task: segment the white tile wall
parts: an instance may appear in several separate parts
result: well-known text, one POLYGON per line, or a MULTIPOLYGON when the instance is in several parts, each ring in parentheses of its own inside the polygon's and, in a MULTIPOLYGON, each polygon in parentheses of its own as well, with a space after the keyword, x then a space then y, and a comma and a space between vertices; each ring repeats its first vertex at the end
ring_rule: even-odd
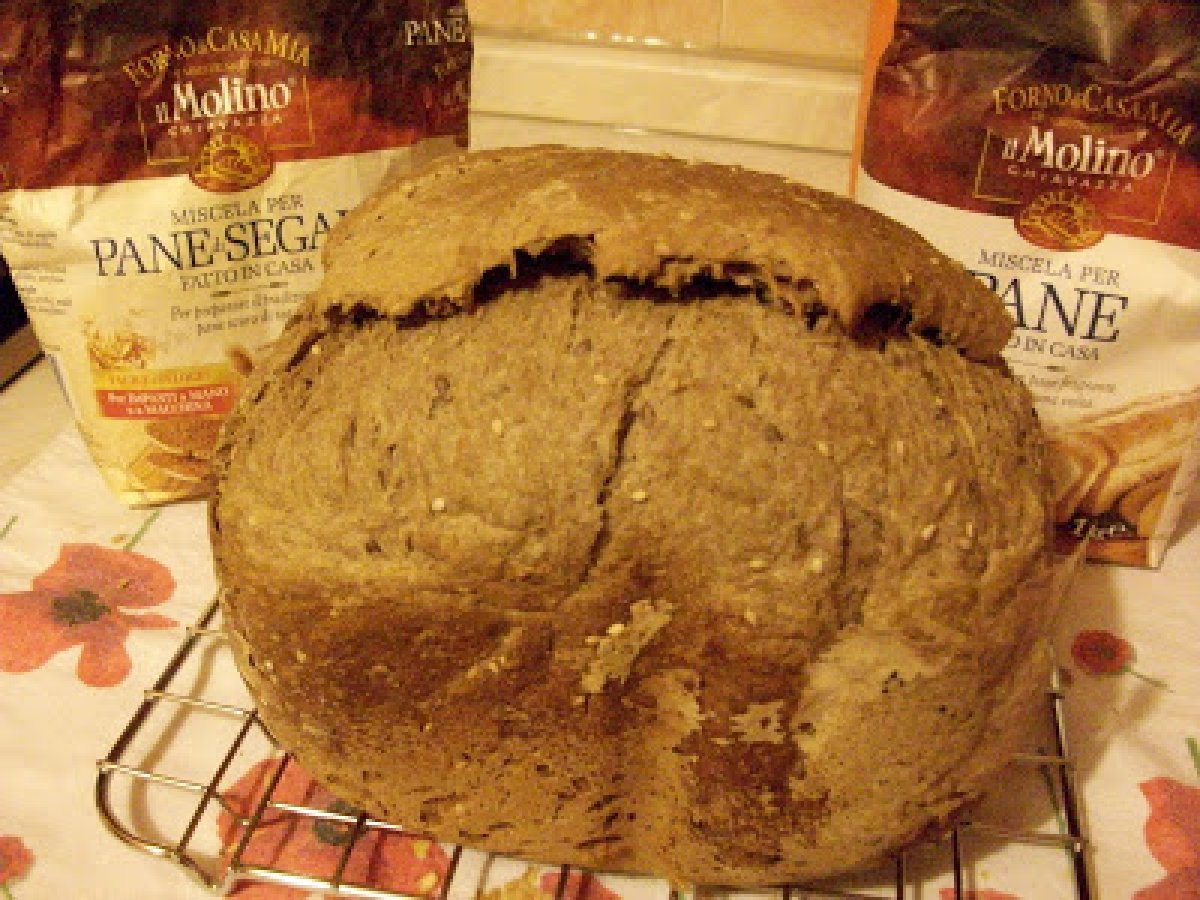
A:
POLYGON ((471 139, 476 147, 531 143, 550 140, 669 151, 755 166, 814 181, 829 189, 843 190, 858 89, 858 76, 854 70, 791 65, 760 60, 714 57, 682 51, 534 41, 477 34, 471 139))

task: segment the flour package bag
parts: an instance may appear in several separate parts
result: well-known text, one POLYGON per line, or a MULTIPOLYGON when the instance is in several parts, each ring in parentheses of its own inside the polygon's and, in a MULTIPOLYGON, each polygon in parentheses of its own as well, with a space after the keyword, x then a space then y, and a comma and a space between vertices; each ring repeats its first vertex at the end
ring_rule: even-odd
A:
POLYGON ((472 43, 465 5, 459 0, 5 0, 0 7, 0 246, 39 339, 57 373, 96 463, 119 498, 134 506, 204 495, 213 440, 258 350, 274 338, 296 304, 319 281, 322 249, 331 226, 383 182, 423 167, 432 157, 466 146, 472 43))
POLYGON ((1031 390, 1053 440, 1059 529, 1089 540, 1090 559, 1150 567, 1160 564, 1200 464, 1200 4, 1186 0, 876 0, 853 169, 855 198, 913 226, 999 294, 1015 321, 1006 359, 1031 390))

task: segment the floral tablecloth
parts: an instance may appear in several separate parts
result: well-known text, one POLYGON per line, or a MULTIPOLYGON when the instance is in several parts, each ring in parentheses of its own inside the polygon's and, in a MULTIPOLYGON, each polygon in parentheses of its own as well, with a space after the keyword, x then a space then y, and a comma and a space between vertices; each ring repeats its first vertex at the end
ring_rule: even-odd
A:
MULTIPOLYGON (((108 751, 215 591, 201 504, 132 511, 117 505, 95 474, 75 429, 68 427, 29 465, 0 488, 0 899, 19 900, 181 898, 206 896, 206 889, 176 864, 129 848, 106 830, 95 809, 96 764, 108 751)), ((1149 900, 1200 898, 1200 583, 1200 507, 1191 505, 1178 541, 1159 572, 1087 566, 1074 583, 1058 633, 1067 732, 1079 785, 1092 897, 1149 900)), ((483 866, 457 861, 450 897, 597 900, 665 899, 669 887, 653 880, 584 875, 509 860, 490 860, 483 866)), ((959 875, 959 894, 977 900, 1077 897, 1068 856, 1061 845, 992 840, 959 875)), ((385 835, 355 851, 342 878, 431 896, 445 889, 451 850, 418 836, 385 835)), ((220 783, 221 811, 197 824, 216 868, 239 837, 239 814, 256 795, 274 757, 272 747, 250 746, 231 761, 220 783)), ((320 869, 336 861, 348 827, 336 820, 275 829, 249 848, 270 863, 320 869)), ((1038 767, 1025 786, 1000 792, 1001 815, 1048 834, 1064 829, 1063 811, 1038 767)), ((186 780, 190 766, 204 768, 220 744, 192 738, 173 720, 136 757, 186 780)), ((336 810, 339 804, 293 765, 276 788, 277 797, 336 810)), ((956 876, 940 854, 932 856, 910 897, 954 898, 956 876)), ((193 677, 205 690, 237 697, 241 688, 230 667, 206 656, 193 677)), ((125 792, 132 828, 160 829, 153 786, 125 792)), ((306 889, 240 881, 232 885, 238 896, 268 900, 305 897, 306 889)), ((891 897, 886 885, 858 889, 891 897)))

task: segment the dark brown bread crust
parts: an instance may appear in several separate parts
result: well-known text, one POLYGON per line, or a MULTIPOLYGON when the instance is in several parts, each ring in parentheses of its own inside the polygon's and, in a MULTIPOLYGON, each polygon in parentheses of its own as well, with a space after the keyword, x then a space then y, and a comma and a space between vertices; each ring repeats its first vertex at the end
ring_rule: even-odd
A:
POLYGON ((218 449, 212 540, 238 662, 273 733, 336 792, 374 813, 453 841, 539 859, 649 872, 713 884, 763 884, 810 879, 872 862, 950 815, 979 792, 1016 746, 1049 670, 1042 639, 1054 606, 1045 561, 1046 515, 1042 437, 1028 397, 995 357, 1005 334, 1000 303, 909 233, 857 207, 766 176, 657 158, 547 148, 476 155, 395 188, 352 217, 330 248, 327 280, 253 376, 218 449))

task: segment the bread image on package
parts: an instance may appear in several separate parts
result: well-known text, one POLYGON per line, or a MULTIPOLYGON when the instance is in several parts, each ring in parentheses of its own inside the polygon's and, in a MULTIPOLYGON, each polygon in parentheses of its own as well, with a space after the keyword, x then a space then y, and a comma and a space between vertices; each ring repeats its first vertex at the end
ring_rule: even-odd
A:
POLYGON ((1168 504, 1180 505, 1200 463, 1196 441, 1196 422, 1200 420, 1200 389, 1191 391, 1156 394, 1102 413, 1085 416, 1049 430, 1048 441, 1061 475, 1056 480, 1055 519, 1060 522, 1075 523, 1081 532, 1091 531, 1092 541, 1108 559, 1139 564, 1140 554, 1124 560, 1120 555, 1125 544, 1138 549, 1137 540, 1166 542, 1172 518, 1163 514, 1168 504))
POLYGON ((667 157, 538 146, 470 154, 443 161, 366 202, 330 235, 323 280, 250 376, 217 446, 211 532, 225 616, 239 666, 270 732, 337 795, 375 815, 444 840, 540 861, 655 874, 700 884, 757 885, 804 881, 869 865, 934 831, 993 784, 1040 710, 1052 663, 1045 642, 1061 586, 1049 547, 1051 503, 1043 434, 1029 395, 999 357, 1012 325, 997 298, 911 231, 874 212, 773 175, 667 157))

